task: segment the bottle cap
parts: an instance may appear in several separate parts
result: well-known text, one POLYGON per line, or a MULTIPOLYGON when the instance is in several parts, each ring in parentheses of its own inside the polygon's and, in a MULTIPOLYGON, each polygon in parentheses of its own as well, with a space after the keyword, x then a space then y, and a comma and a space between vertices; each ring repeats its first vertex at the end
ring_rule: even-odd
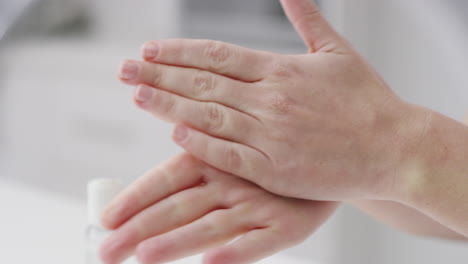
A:
POLYGON ((105 208, 113 199, 119 193, 123 190, 124 185, 121 181, 117 179, 107 178, 102 178, 98 179, 94 179, 88 182, 87 190, 88 200, 88 224, 96 226, 103 228, 101 221, 101 213, 105 208))

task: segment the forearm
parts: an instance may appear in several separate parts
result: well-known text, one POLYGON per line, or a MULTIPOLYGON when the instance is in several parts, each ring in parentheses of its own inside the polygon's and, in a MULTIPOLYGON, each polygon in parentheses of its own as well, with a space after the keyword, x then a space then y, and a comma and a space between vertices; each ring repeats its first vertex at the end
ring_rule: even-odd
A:
POLYGON ((403 170, 399 172, 401 176, 398 189, 397 201, 415 208, 444 225, 468 238, 468 127, 443 115, 424 109, 426 116, 430 116, 423 132, 416 142, 415 147, 408 157, 403 170))
POLYGON ((348 201, 348 203, 364 212, 370 216, 381 222, 404 232, 420 236, 424 236, 438 238, 456 240, 468 240, 464 236, 446 227, 420 212, 412 208, 395 202, 387 201, 365 200, 355 200, 353 201, 348 201))

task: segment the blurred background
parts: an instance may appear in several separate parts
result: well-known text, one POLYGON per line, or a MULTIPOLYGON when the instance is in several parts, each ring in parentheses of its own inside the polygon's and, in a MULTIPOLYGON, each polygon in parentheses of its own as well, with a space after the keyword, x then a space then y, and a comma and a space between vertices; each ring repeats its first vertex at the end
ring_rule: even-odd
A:
MULTIPOLYGON (((119 83, 116 78, 117 65, 125 58, 139 58, 139 46, 146 40, 173 37, 218 39, 258 49, 284 53, 303 53, 305 48, 286 19, 277 0, 111 0, 0 0, 0 208, 5 211, 0 213, 0 247, 7 257, 18 258, 21 251, 40 263, 73 263, 62 256, 74 256, 75 263, 84 263, 79 259, 85 218, 85 189, 87 180, 97 177, 115 177, 130 182, 147 169, 181 151, 169 139, 172 127, 156 120, 133 106, 132 89, 119 83)), ((399 95, 409 101, 430 107, 459 120, 468 110, 468 15, 468 2, 461 0, 352 0, 324 0, 318 2, 329 20, 366 56, 399 95)), ((468 245, 412 237, 382 226, 354 209, 345 206, 313 237, 300 246, 288 250, 286 254, 307 260, 317 260, 330 264, 412 264, 467 263, 468 245)), ((28 263, 12 261, 8 263, 28 263)))

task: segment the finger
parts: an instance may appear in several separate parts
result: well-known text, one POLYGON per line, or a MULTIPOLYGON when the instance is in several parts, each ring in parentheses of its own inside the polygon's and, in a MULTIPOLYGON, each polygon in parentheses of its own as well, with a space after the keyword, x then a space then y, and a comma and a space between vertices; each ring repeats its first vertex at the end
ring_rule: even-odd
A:
POLYGON ((136 215, 117 230, 107 239, 103 243, 101 249, 101 257, 107 263, 119 263, 133 254, 138 244, 151 237, 157 236, 175 229, 190 223, 212 211, 222 207, 219 202, 222 200, 222 193, 211 185, 207 185, 189 189, 169 197, 155 204, 136 215))
POLYGON ((147 240, 143 242, 138 246, 136 254, 139 261, 144 264, 157 263, 165 263, 200 253, 210 248, 221 245, 228 242, 237 236, 249 230, 249 225, 245 223, 244 218, 238 218, 239 214, 235 210, 229 209, 224 210, 217 210, 190 224, 168 233, 147 240))
MULTIPOLYGON (((205 254, 203 264, 216 264, 220 263, 227 264, 231 264, 253 263, 259 260, 272 255, 278 252, 298 244, 303 241, 323 224, 337 208, 338 203, 332 202, 322 202, 303 200, 286 200, 282 199, 282 206, 278 207, 277 202, 275 205, 276 210, 267 214, 263 214, 255 221, 258 223, 269 223, 269 224, 251 231, 229 244, 221 247, 212 249, 205 254), (291 222, 300 228, 291 228, 291 222), (311 214, 315 216, 310 219, 311 214), (275 216, 272 219, 271 215, 275 216)), ((268 205, 264 204, 262 208, 268 211, 268 205)))
POLYGON ((284 236, 280 232, 276 232, 270 227, 252 230, 230 244, 210 250, 204 255, 203 262, 205 264, 216 264, 220 263, 227 264, 236 264, 253 263, 264 258, 272 255, 291 246, 291 245, 285 242, 284 236))
POLYGON ((174 158, 151 170, 146 173, 115 198, 105 210, 102 215, 102 222, 105 227, 110 229, 114 229, 118 227, 137 213, 157 202, 171 195, 188 188, 202 184, 205 180, 202 171, 202 163, 196 160, 190 155, 185 153, 174 158))
POLYGON ((259 150, 243 145, 213 137, 183 125, 177 125, 173 134, 173 140, 179 145, 192 155, 218 169, 238 176, 260 185, 268 183, 268 179, 264 175, 268 175, 267 173, 258 168, 266 168, 270 167, 270 160, 267 155, 259 150))
POLYGON ((326 20, 322 15, 317 5, 312 0, 280 0, 286 14, 298 33, 302 38, 308 48, 310 53, 322 51, 329 52, 337 51, 344 48, 345 44, 340 36, 326 20))
POLYGON ((262 80, 270 71, 272 66, 273 56, 269 53, 262 51, 253 50, 230 44, 217 41, 207 40, 173 39, 167 40, 151 41, 144 44, 142 50, 143 56, 146 60, 163 64, 194 68, 208 71, 235 79, 250 82, 254 82, 262 80))
POLYGON ((466 115, 465 116, 464 122, 467 126, 468 124, 468 114, 466 115))
POLYGON ((160 119, 175 123, 183 123, 211 135, 244 144, 251 144, 255 143, 255 131, 259 128, 260 122, 255 117, 235 110, 216 103, 208 103, 191 100, 165 91, 156 89, 145 85, 139 85, 135 91, 135 98, 137 105, 160 119), (239 133, 239 129, 242 129, 242 133, 239 133))
POLYGON ((130 85, 144 84, 199 101, 210 102, 214 102, 244 111, 257 102, 253 100, 257 92, 253 84, 243 82, 224 77, 207 71, 189 68, 170 66, 161 64, 128 60, 123 63, 119 71, 119 76, 122 81, 130 85))

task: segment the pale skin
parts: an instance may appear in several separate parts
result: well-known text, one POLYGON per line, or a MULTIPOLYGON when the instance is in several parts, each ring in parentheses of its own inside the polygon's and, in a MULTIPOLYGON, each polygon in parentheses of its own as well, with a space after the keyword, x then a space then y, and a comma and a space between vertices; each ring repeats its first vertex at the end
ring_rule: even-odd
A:
MULTIPOLYGON (((463 241, 467 241, 466 236, 452 230, 423 213, 408 206, 397 202, 372 200, 355 200, 353 201, 348 201, 348 203, 358 208, 380 221, 403 231, 409 233, 421 236, 432 237, 463 241)), ((464 124, 468 126, 468 113, 464 120, 464 124)))
POLYGON ((234 264, 251 263, 302 242, 327 220, 339 204, 335 202, 320 202, 283 197, 270 193, 247 181, 216 169, 185 153, 175 157, 169 161, 147 172, 117 197, 105 211, 101 220, 107 228, 116 230, 101 246, 102 261, 107 264, 119 263, 135 253, 140 263, 147 264, 164 263, 206 251, 203 264, 234 264), (227 246, 228 242, 240 236, 241 238, 227 246))
POLYGON ((134 96, 138 106, 162 119, 181 124, 175 129, 174 140, 196 157, 215 167, 251 181, 274 193, 297 198, 320 200, 356 200, 365 199, 394 201, 419 210, 437 221, 466 236, 468 232, 468 179, 468 128, 460 123, 427 109, 410 104, 397 97, 379 76, 342 37, 333 30, 309 0, 284 0, 283 5, 290 19, 309 48, 309 55, 284 55, 252 50, 218 42, 199 40, 165 40, 148 42, 143 49, 144 62, 131 61, 124 64, 120 77, 125 83, 138 85, 134 96))
MULTIPOLYGON (((161 119, 179 124, 174 132, 174 140, 194 156, 217 169, 211 170, 256 183, 258 191, 279 199, 332 200, 348 201, 379 219, 402 230, 420 235, 459 239, 468 238, 468 127, 433 111, 407 103, 398 98, 374 71, 343 38, 338 35, 321 16, 316 6, 307 0, 283 0, 282 3, 290 19, 309 48, 309 53, 304 55, 284 55, 252 50, 224 43, 202 40, 164 40, 147 42, 142 50, 145 61, 128 61, 121 67, 120 78, 128 84, 136 85, 135 100, 138 106, 161 119)), ((108 213, 132 201, 138 203, 137 195, 146 185, 135 184, 104 213, 104 223, 110 228, 121 230, 133 220, 108 213)), ((119 239, 112 239, 103 248, 103 258, 118 259, 108 245, 119 239)), ((325 202, 324 208, 323 221, 330 215, 336 205, 325 202)), ((146 211, 139 207, 130 210, 136 219, 146 211)), ((142 231, 144 239, 158 238, 160 234, 142 231)), ((196 247, 183 253, 171 253, 178 257, 202 250, 196 247)), ((310 226, 304 223, 309 234, 323 222, 319 221, 310 226)), ((151 254, 150 249, 139 245, 140 255, 151 254)), ((155 208, 162 206, 150 195, 148 199, 152 199, 155 208)), ((161 263, 149 257, 147 263, 161 263)), ((287 208, 274 205, 278 212, 287 208)), ((134 249, 138 243, 134 241, 130 247, 134 249)), ((159 225, 162 218, 153 218, 159 225)), ((313 202, 319 208, 321 202, 313 202)), ((244 218, 251 219, 247 212, 244 218)), ((134 251, 126 250, 127 255, 134 251)))

